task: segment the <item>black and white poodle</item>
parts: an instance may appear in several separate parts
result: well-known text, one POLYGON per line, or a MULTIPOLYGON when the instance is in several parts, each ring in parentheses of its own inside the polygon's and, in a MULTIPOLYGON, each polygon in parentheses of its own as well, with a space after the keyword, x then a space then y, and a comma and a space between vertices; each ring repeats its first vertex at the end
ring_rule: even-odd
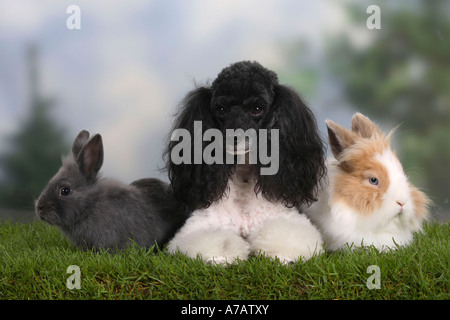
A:
MULTIPOLYGON (((188 93, 180 106, 174 126, 174 132, 180 129, 194 137, 202 136, 211 129, 220 130, 225 138, 203 138, 200 151, 204 151, 213 142, 221 144, 226 151, 221 156, 219 148, 211 153, 217 161, 185 162, 173 161, 174 152, 181 140, 171 138, 165 151, 166 165, 174 194, 191 211, 191 215, 169 244, 169 253, 179 251, 194 259, 199 253, 203 260, 209 263, 232 263, 236 258, 245 259, 252 253, 263 253, 268 256, 277 257, 286 264, 300 259, 308 260, 315 252, 322 251, 322 242, 320 234, 305 215, 299 213, 296 207, 313 202, 325 172, 323 143, 319 135, 314 115, 294 90, 278 83, 277 75, 256 62, 244 61, 233 64, 222 70, 210 87, 199 87, 188 93), (264 152, 272 155, 276 165, 260 160, 264 152), (244 141, 239 133, 254 131, 265 135, 244 135, 244 141), (277 171, 261 175, 262 170, 271 166, 277 171), (258 148, 252 160, 248 155, 258 148), (232 139, 228 139, 230 132, 234 134, 232 139), (255 138, 267 138, 256 142, 255 138)), ((199 150, 199 145, 190 140, 190 150, 177 151, 185 154, 176 156, 185 156, 199 150)))

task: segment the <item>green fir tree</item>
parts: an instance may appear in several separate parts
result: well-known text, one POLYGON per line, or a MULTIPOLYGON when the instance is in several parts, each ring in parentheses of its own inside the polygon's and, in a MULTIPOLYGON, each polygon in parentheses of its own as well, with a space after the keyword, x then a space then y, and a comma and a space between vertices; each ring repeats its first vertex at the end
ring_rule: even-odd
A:
POLYGON ((34 199, 36 199, 49 180, 56 172, 61 165, 61 154, 67 152, 68 148, 65 138, 64 130, 57 125, 52 117, 51 111, 54 107, 54 102, 41 96, 39 86, 38 59, 38 52, 36 46, 31 46, 27 52, 27 60, 29 72, 30 111, 26 119, 20 124, 18 132, 9 138, 9 150, 4 154, 0 156, 0 165, 5 176, 0 183, 0 207, 14 209, 33 210, 34 199))

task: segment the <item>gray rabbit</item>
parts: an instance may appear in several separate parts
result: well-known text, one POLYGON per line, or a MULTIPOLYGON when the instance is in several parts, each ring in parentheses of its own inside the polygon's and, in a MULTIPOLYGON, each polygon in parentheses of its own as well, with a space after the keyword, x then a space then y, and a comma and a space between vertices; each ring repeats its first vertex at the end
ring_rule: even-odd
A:
POLYGON ((97 134, 89 139, 89 131, 83 130, 77 135, 72 148, 72 155, 63 158, 63 165, 45 188, 36 203, 36 212, 39 218, 48 223, 59 227, 63 234, 76 246, 85 249, 109 248, 115 251, 128 247, 131 239, 138 245, 145 247, 150 247, 156 244, 161 247, 171 238, 187 218, 182 208, 172 195, 166 183, 154 178, 138 180, 128 185, 115 180, 100 177, 98 173, 103 163, 103 145, 101 136, 97 134))

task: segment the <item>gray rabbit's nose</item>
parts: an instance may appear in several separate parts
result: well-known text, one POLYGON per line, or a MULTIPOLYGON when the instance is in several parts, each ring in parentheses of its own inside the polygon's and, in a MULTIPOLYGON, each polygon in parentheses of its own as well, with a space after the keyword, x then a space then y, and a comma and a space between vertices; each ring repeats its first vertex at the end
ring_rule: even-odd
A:
POLYGON ((36 202, 36 210, 39 214, 40 213, 44 210, 45 207, 42 203, 36 202))

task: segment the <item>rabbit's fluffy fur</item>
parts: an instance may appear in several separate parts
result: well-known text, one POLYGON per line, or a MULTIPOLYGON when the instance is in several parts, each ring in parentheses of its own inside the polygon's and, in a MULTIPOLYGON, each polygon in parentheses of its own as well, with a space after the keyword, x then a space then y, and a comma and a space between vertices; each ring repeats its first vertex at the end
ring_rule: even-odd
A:
POLYGON ((168 188, 168 184, 153 178, 139 180, 127 185, 119 181, 100 177, 98 173, 103 163, 103 146, 101 136, 96 134, 88 141, 89 133, 82 130, 74 141, 72 155, 63 158, 63 165, 56 175, 52 178, 36 202, 36 211, 39 218, 51 224, 56 225, 71 242, 77 246, 86 249, 108 248, 114 250, 124 249, 133 241, 138 245, 145 247, 162 246, 169 240, 183 223, 185 219, 183 212, 168 188))
POLYGON ((390 149, 390 139, 392 132, 387 136, 368 118, 357 112, 352 119, 352 130, 348 130, 330 120, 327 123, 330 144, 335 160, 329 160, 328 177, 329 181, 328 188, 319 194, 318 201, 305 210, 307 214, 323 235, 326 247, 331 250, 336 250, 349 245, 354 247, 372 245, 381 250, 396 249, 398 245, 407 245, 413 240, 413 233, 420 230, 422 223, 427 217, 429 200, 426 195, 413 186, 409 181, 396 154, 390 149))

